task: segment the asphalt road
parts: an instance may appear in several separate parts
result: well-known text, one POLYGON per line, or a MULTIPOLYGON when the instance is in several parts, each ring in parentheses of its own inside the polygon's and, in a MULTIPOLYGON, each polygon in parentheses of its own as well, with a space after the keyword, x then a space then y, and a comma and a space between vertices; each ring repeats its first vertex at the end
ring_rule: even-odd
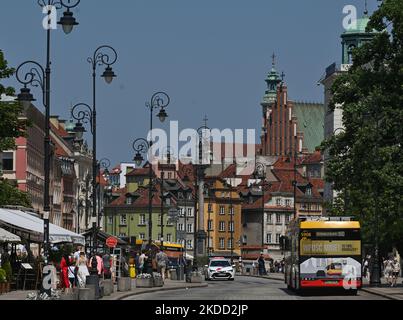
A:
POLYGON ((384 298, 364 292, 359 292, 357 296, 344 295, 339 292, 329 293, 324 294, 320 293, 313 293, 300 296, 291 291, 287 290, 286 285, 281 281, 239 276, 233 281, 209 281, 209 286, 205 288, 184 289, 171 291, 164 291, 133 296, 125 299, 126 300, 218 300, 387 300, 384 298))

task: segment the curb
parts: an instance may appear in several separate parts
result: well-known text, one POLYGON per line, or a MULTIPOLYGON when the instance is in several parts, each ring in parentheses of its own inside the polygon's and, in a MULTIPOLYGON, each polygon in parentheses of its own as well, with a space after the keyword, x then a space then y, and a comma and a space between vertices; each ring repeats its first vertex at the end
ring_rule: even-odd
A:
MULTIPOLYGON (((201 283, 203 284, 199 284, 190 286, 172 287, 164 288, 165 287, 139 291, 141 292, 129 292, 120 296, 115 298, 109 299, 107 299, 111 301, 116 300, 122 300, 124 299, 132 296, 144 294, 157 292, 164 291, 180 290, 185 289, 199 288, 208 287, 208 283, 201 283)), ((103 300, 106 301, 108 300, 103 300)))
POLYGON ((386 298, 390 300, 395 300, 402 301, 402 299, 397 298, 393 296, 383 293, 371 290, 372 289, 365 288, 361 288, 361 292, 362 291, 375 295, 380 296, 386 298))

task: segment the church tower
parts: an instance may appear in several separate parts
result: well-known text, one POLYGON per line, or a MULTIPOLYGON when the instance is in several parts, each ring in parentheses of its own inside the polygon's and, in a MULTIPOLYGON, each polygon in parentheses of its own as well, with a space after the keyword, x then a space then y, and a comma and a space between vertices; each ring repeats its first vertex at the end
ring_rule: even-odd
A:
POLYGON ((276 70, 275 65, 275 56, 273 53, 272 68, 266 79, 267 89, 261 103, 263 113, 262 122, 261 145, 261 155, 268 156, 283 156, 293 154, 296 150, 300 150, 299 143, 302 138, 301 133, 297 132, 297 120, 293 112, 293 104, 288 98, 287 86, 283 83, 284 73, 280 76, 276 70))

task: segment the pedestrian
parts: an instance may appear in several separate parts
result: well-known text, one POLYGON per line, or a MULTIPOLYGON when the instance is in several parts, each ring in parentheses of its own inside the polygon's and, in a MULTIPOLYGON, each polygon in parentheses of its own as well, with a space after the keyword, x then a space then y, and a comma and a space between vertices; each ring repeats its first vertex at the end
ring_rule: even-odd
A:
POLYGON ((160 249, 159 248, 157 255, 156 254, 157 269, 160 274, 161 272, 161 275, 164 282, 165 279, 165 274, 167 266, 169 262, 169 260, 167 254, 165 253, 160 249))
POLYGON ((74 259, 74 257, 70 257, 70 260, 68 268, 68 277, 70 284, 70 288, 75 288, 77 285, 77 268, 74 259))
POLYGON ((87 264, 88 262, 87 258, 84 252, 80 252, 80 256, 76 263, 76 264, 78 268, 77 275, 78 285, 82 288, 84 288, 86 284, 86 277, 90 275, 89 272, 87 264))
POLYGON ((258 261, 258 265, 259 275, 263 276, 264 275, 266 274, 265 265, 265 261, 263 253, 261 253, 259 258, 258 261))
POLYGON ((393 271, 392 282, 391 287, 396 286, 397 282, 397 280, 400 274, 400 270, 401 268, 400 263, 396 257, 394 260, 393 267, 393 271))
POLYGON ((60 270, 61 284, 61 288, 65 290, 70 288, 70 282, 68 276, 68 270, 70 259, 68 255, 66 253, 64 256, 63 254, 60 264, 60 270))
POLYGON ((385 262, 384 274, 387 284, 393 286, 392 281, 393 275, 393 271, 394 267, 393 266, 393 261, 390 259, 386 259, 385 262))
POLYGON ((134 260, 135 264, 136 274, 140 274, 140 269, 139 256, 138 252, 135 252, 134 256, 134 260))
POLYGON ((105 253, 102 258, 103 264, 103 271, 104 279, 111 279, 111 273, 112 259, 109 253, 105 253))
POLYGON ((144 249, 139 257, 139 267, 140 273, 144 273, 145 269, 145 263, 148 258, 145 254, 145 253, 144 249))

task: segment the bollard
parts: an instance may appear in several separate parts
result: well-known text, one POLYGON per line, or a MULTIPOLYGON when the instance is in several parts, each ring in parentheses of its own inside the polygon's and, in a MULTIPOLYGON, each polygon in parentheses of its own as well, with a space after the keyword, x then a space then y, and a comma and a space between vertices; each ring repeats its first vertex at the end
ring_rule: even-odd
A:
POLYGON ((80 288, 79 291, 79 300, 95 300, 95 290, 94 286, 91 290, 91 288, 80 288))
POLYGON ((103 281, 104 295, 106 296, 110 296, 113 292, 113 284, 112 280, 107 279, 103 281))
POLYGON ((121 292, 130 291, 131 289, 131 278, 125 277, 120 277, 122 278, 118 278, 118 291, 121 292))

